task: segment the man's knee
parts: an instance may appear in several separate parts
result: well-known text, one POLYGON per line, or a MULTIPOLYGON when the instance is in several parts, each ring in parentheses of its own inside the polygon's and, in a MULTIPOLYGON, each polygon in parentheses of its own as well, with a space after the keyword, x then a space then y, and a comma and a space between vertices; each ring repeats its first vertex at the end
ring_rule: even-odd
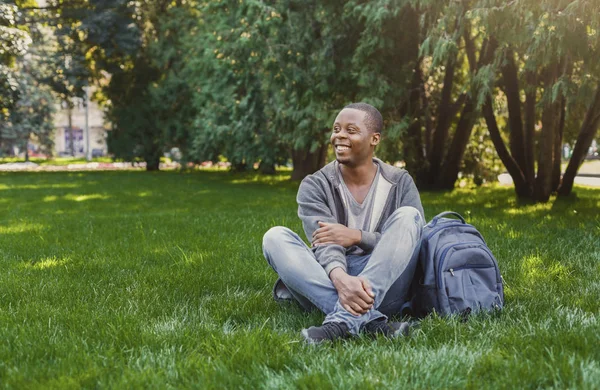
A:
POLYGON ((266 252, 282 244, 283 241, 293 233, 290 229, 282 226, 276 226, 271 228, 264 234, 262 243, 263 247, 263 252, 266 252))
MULTIPOLYGON (((290 229, 283 226, 274 226, 266 232, 263 238, 263 252, 266 256, 267 252, 274 250, 278 250, 275 248, 279 248, 285 243, 289 243, 296 240, 297 234, 290 229)), ((301 240, 298 237, 297 240, 301 240)))
POLYGON ((395 210, 392 214, 389 219, 389 223, 391 224, 396 222, 405 225, 409 223, 414 224, 414 226, 418 228, 422 228, 424 224, 423 218, 421 214, 415 207, 409 206, 404 206, 395 210))

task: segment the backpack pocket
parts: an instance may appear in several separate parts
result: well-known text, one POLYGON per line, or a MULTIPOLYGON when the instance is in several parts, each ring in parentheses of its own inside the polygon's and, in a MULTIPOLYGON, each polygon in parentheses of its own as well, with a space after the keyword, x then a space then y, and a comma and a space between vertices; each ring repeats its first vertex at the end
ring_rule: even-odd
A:
POLYGON ((450 312, 456 312, 461 313, 468 309, 472 312, 476 312, 482 309, 488 309, 493 308, 498 298, 498 294, 496 291, 496 271, 494 265, 477 265, 473 264, 455 268, 451 268, 444 272, 443 278, 450 312))
POLYGON ((461 313, 468 309, 472 312, 476 312, 482 309, 494 308, 498 301, 499 293, 497 287, 497 268, 495 260, 484 243, 474 241, 449 244, 445 247, 439 259, 438 270, 438 287, 443 298, 441 298, 440 305, 445 313, 461 313))

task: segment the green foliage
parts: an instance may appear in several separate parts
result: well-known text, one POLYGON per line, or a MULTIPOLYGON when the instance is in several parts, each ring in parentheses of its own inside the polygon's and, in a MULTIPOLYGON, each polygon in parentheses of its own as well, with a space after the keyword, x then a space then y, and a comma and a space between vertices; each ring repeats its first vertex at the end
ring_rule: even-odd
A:
POLYGON ((19 27, 17 19, 17 14, 18 10, 17 5, 0 2, 0 121, 5 120, 5 116, 8 108, 12 106, 18 97, 18 85, 17 76, 12 69, 18 56, 24 55, 31 43, 31 38, 28 33, 19 27))
POLYGON ((87 10, 87 2, 80 0, 74 0, 63 2, 56 0, 50 0, 48 4, 49 9, 36 12, 32 10, 23 11, 26 15, 36 21, 31 30, 35 33, 35 40, 41 43, 39 46, 40 66, 47 70, 44 76, 43 82, 51 87, 54 92, 66 103, 71 104, 71 98, 84 96, 83 87, 87 85, 90 77, 90 64, 86 56, 86 47, 83 43, 83 33, 79 28, 80 22, 87 10))
MULTIPOLYGON (((488 86, 478 98, 479 105, 491 95, 506 94, 508 110, 496 111, 496 117, 506 119, 508 126, 502 128, 510 137, 510 156, 505 155, 503 159, 515 180, 518 196, 533 198, 538 201, 547 201, 551 192, 559 191, 564 195, 570 193, 569 189, 561 190, 560 156, 557 152, 565 141, 572 143, 579 135, 582 143, 591 142, 597 126, 583 121, 584 117, 593 118, 600 114, 592 103, 594 94, 600 84, 600 63, 597 59, 600 52, 600 4, 596 1, 557 1, 483 2, 481 7, 475 7, 467 13, 467 17, 479 27, 480 32, 486 39, 498 42, 494 60, 487 71, 488 86), (534 174, 534 161, 537 157, 537 172, 534 174), (526 156, 519 148, 525 143, 526 156), (527 98, 523 105, 522 96, 526 94, 527 98), (523 119, 525 127, 519 125, 523 119), (511 155, 515 163, 510 162, 511 155)), ((578 155, 574 160, 583 159, 581 151, 587 149, 589 145, 580 145, 578 155)), ((576 170, 572 170, 562 181, 572 182, 576 170)))
POLYGON ((18 9, 16 5, 3 2, 0 5, 0 64, 8 66, 13 64, 15 57, 22 55, 26 52, 28 47, 31 43, 31 39, 28 33, 19 27, 17 17, 18 9))
POLYGON ((518 205, 511 188, 492 187, 421 194, 427 218, 449 208, 458 211, 481 231, 498 261, 507 286, 505 311, 498 317, 474 316, 467 321, 430 317, 422 321, 411 337, 394 341, 359 339, 316 348, 302 344, 299 329, 321 323, 323 314, 302 312, 296 305, 277 305, 270 292, 276 276, 262 256, 261 237, 272 225, 284 225, 301 234, 302 228, 296 214, 296 184, 288 182, 289 173, 270 177, 209 172, 147 174, 138 172, 90 172, 42 174, 0 173, 0 260, 3 271, 0 275, 0 375, 3 387, 76 388, 304 388, 482 388, 598 388, 600 384, 598 315, 599 277, 598 236, 600 223, 598 190, 579 187, 577 201, 561 200, 545 205, 518 205))
POLYGON ((158 38, 152 41, 148 46, 148 55, 159 73, 157 81, 148 86, 149 90, 149 97, 154 110, 153 118, 157 121, 156 125, 163 132, 165 148, 177 147, 182 151, 186 161, 189 155, 190 139, 190 131, 197 113, 196 107, 192 102, 194 94, 194 85, 189 74, 185 74, 185 64, 194 58, 193 48, 183 47, 184 39, 191 30, 195 28, 200 16, 194 9, 188 6, 181 6, 168 9, 160 18, 156 33, 158 38))
POLYGON ((352 54, 352 70, 357 76, 358 100, 372 104, 378 108, 385 119, 384 142, 378 147, 377 155, 388 161, 398 161, 404 158, 401 147, 402 139, 413 120, 411 113, 417 107, 407 107, 407 102, 410 98, 413 71, 418 61, 418 48, 422 38, 419 28, 417 15, 410 7, 410 2, 395 0, 371 1, 373 2, 352 1, 345 5, 346 14, 345 18, 346 22, 362 30, 356 44, 356 49, 352 54))
POLYGON ((7 4, 3 2, 0 6, 0 154, 8 151, 12 152, 13 146, 17 146, 20 150, 26 150, 30 139, 34 137, 45 153, 51 153, 53 142, 53 116, 55 112, 55 99, 48 87, 44 83, 40 83, 42 68, 39 55, 35 51, 42 46, 37 42, 33 42, 37 26, 31 25, 26 28, 16 5, 7 4))
POLYGON ((348 42, 349 34, 343 23, 332 29, 328 19, 341 17, 341 2, 292 2, 271 4, 247 1, 200 2, 197 11, 203 18, 184 40, 183 52, 190 54, 181 71, 191 88, 196 114, 191 131, 191 158, 199 160, 214 160, 222 154, 236 166, 243 166, 258 161, 271 165, 288 157, 293 150, 314 150, 327 142, 328 128, 337 109, 352 100, 350 62, 345 65, 345 59, 351 55, 348 42))
POLYGON ((28 142, 33 136, 46 154, 52 154, 54 128, 53 119, 55 112, 55 100, 52 93, 47 86, 40 85, 33 76, 27 72, 27 68, 21 68, 19 73, 18 85, 19 97, 10 109, 5 121, 0 122, 0 150, 13 146, 17 146, 21 150, 26 150, 28 142))
MULTIPOLYGON (((404 160, 418 182, 439 188, 451 188, 469 139, 485 102, 502 94, 507 56, 514 56, 521 93, 534 90, 538 109, 534 121, 539 122, 544 107, 553 102, 566 102, 565 140, 576 139, 582 113, 586 110, 598 80, 600 8, 597 1, 526 1, 474 0, 451 2, 437 0, 311 1, 288 0, 284 2, 244 0, 202 1, 50 0, 45 11, 21 4, 23 19, 42 23, 52 30, 52 44, 41 50, 46 83, 65 100, 81 95, 83 86, 95 81, 100 88, 96 98, 104 104, 114 129, 110 137, 110 149, 120 159, 142 158, 154 164, 163 152, 178 146, 187 162, 227 158, 235 169, 249 169, 258 161, 269 170, 291 158, 295 166, 321 155, 329 139, 329 128, 338 109, 353 101, 366 101, 378 107, 384 116, 386 133, 377 155, 388 161, 404 160), (554 67, 560 68, 558 77, 548 81, 554 67)), ((508 123, 505 106, 497 111, 499 123, 508 123)), ((320 168, 321 160, 314 158, 312 169, 320 168)), ((32 35, 37 40, 39 30, 30 25, 32 35)))
POLYGON ((485 183, 492 183, 497 182, 499 174, 503 172, 503 168, 502 163, 497 154, 493 144, 489 137, 489 133, 482 120, 474 129, 473 134, 467 146, 461 168, 462 176, 472 179, 475 185, 480 186, 485 183))
MULTIPOLYGON (((116 1, 108 9, 119 16, 120 23, 112 25, 111 34, 118 34, 119 26, 132 25, 136 28, 129 28, 129 37, 118 45, 117 50, 111 51, 106 47, 100 46, 105 54, 104 62, 112 72, 109 85, 104 88, 103 92, 107 100, 107 116, 113 126, 108 139, 109 150, 118 158, 128 160, 140 158, 146 161, 148 170, 159 170, 160 158, 166 148, 164 131, 161 127, 161 118, 164 118, 169 107, 163 107, 163 102, 157 100, 151 89, 161 79, 162 71, 153 61, 149 45, 158 39, 160 32, 160 16, 172 6, 170 1, 164 0, 159 2, 145 1, 135 3, 135 9, 128 2, 116 1)), ((111 47, 111 39, 103 43, 111 47)), ((100 12, 100 8, 96 8, 95 13, 100 12)))

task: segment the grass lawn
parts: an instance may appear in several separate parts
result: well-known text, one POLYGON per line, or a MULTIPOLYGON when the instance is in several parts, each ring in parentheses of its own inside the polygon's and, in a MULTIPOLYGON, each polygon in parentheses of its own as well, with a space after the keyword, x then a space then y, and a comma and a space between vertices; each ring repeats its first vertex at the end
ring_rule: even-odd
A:
POLYGON ((511 188, 490 187, 446 193, 423 193, 422 198, 428 219, 446 208, 459 211, 480 229, 498 259, 506 284, 506 310, 498 317, 474 316, 466 321, 428 317, 410 338, 392 341, 361 339, 314 348, 300 342, 299 329, 320 323, 324 315, 304 312, 293 305, 280 306, 271 299, 271 287, 276 278, 261 254, 261 235, 272 225, 285 225, 301 233, 295 202, 296 184, 288 182, 285 174, 270 178, 214 172, 158 172, 91 172, 87 173, 0 173, 0 386, 18 388, 157 388, 180 387, 213 388, 480 388, 600 388, 600 190, 577 187, 577 198, 541 205, 517 205, 511 188))

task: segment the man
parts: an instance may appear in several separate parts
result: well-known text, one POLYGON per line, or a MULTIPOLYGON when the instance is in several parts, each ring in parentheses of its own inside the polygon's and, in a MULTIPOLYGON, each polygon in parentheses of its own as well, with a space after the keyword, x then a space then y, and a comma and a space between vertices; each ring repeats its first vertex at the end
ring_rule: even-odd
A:
POLYGON ((316 307, 327 314, 322 326, 303 329, 301 333, 307 342, 316 343, 344 338, 364 332, 392 337, 408 334, 408 323, 388 322, 387 316, 400 312, 402 305, 410 299, 408 295, 417 260, 415 256, 419 244, 424 215, 418 191, 411 177, 406 171, 389 165, 373 157, 374 149, 380 142, 383 123, 382 116, 376 108, 364 103, 354 103, 345 107, 338 115, 333 126, 331 141, 337 159, 303 180, 297 193, 298 211, 306 235, 311 244, 309 249, 297 234, 284 227, 273 227, 263 237, 263 252, 268 262, 280 278, 274 287, 275 299, 296 299, 306 310, 316 307))

